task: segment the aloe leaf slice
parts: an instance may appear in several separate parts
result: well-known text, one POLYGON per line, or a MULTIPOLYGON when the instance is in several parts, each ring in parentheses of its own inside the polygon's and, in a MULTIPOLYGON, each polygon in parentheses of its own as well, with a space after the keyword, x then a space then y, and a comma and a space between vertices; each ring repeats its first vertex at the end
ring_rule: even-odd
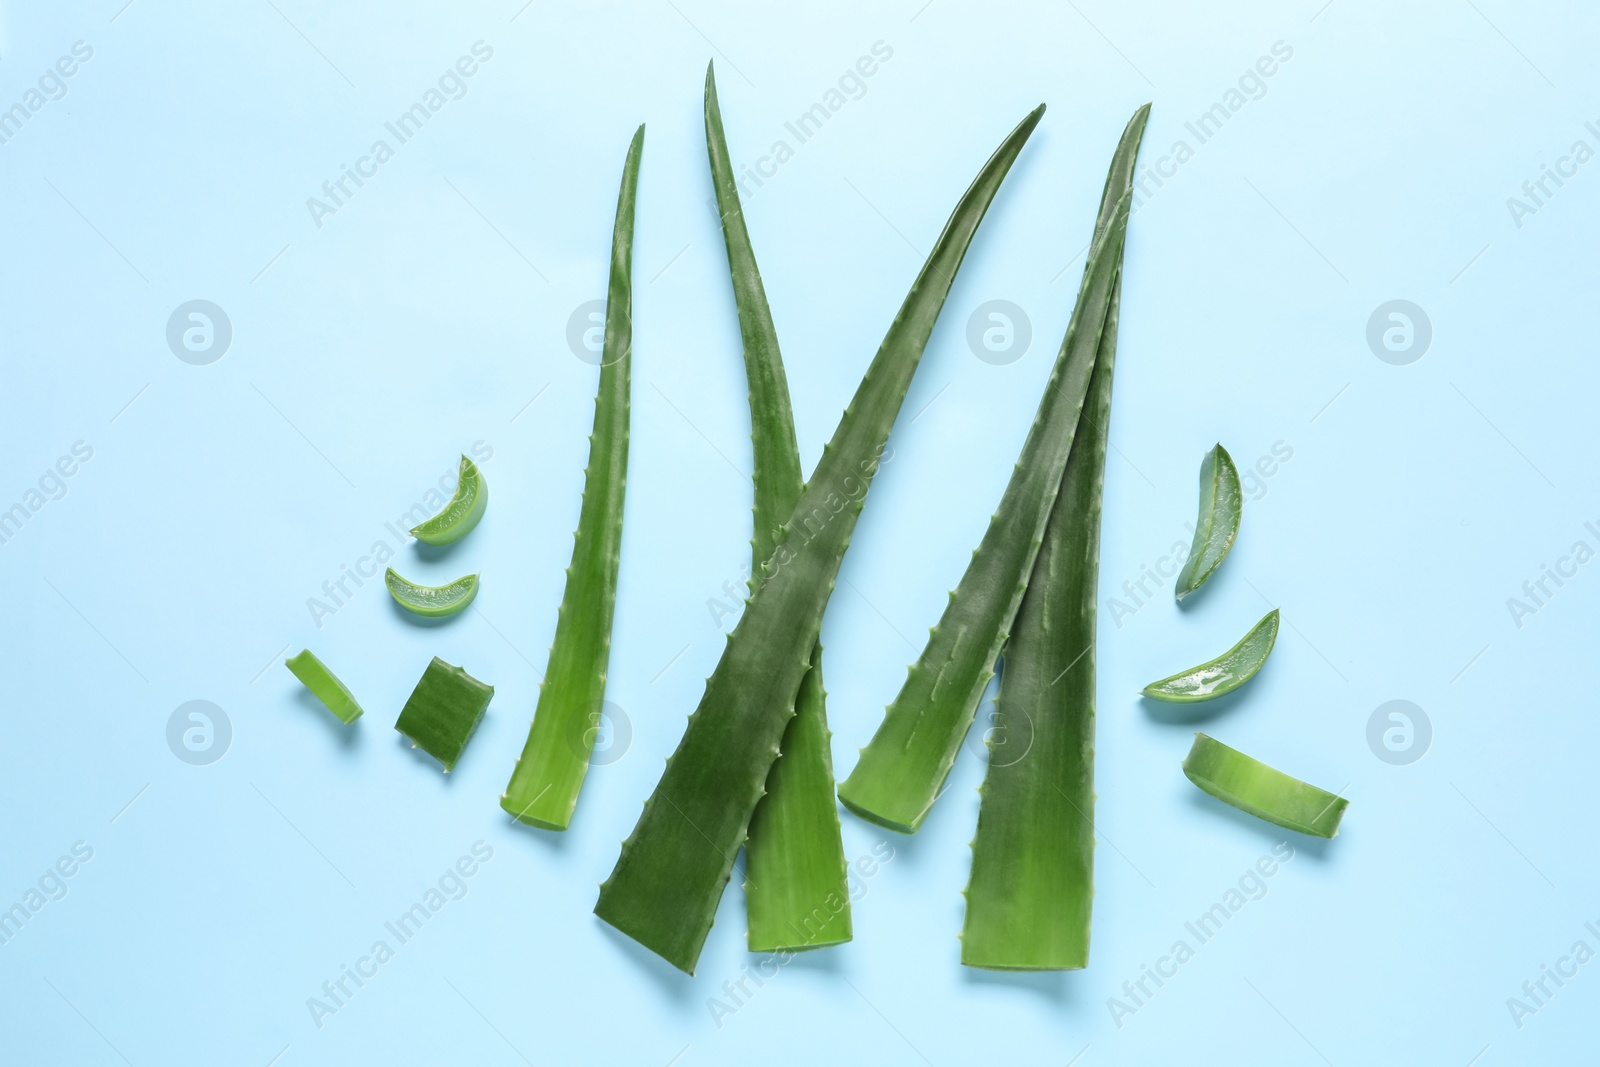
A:
POLYGON ((1349 803, 1346 799, 1283 773, 1197 731, 1194 743, 1182 766, 1186 776, 1203 791, 1239 809, 1280 827, 1317 837, 1333 838, 1349 803))
MULTIPOLYGON (((1079 969, 1087 965, 1093 888, 1093 780, 1096 607, 1102 496, 1120 305, 1120 266, 1100 337, 1093 375, 1060 488, 1006 647, 994 728, 1004 744, 990 744, 966 897, 961 959, 964 965, 995 970, 1079 969)), ((1096 229, 1108 226, 1118 198, 1131 187, 1135 152, 1117 152, 1107 178, 1096 229)), ((1122 143, 1137 146, 1150 111, 1147 104, 1130 118, 1122 143)))
POLYGON ((284 661, 287 667, 331 712, 345 724, 351 724, 362 715, 363 711, 347 687, 313 654, 307 648, 284 661))
POLYGON ((453 769, 481 719, 494 694, 494 687, 474 678, 461 668, 434 657, 404 706, 395 726, 396 730, 441 763, 446 774, 453 769))
POLYGON ((1219 442, 1205 455, 1199 476, 1200 490, 1199 512, 1189 555, 1177 578, 1175 596, 1180 601, 1201 587, 1216 570, 1230 551, 1238 533, 1242 508, 1242 490, 1237 468, 1227 452, 1219 442))
POLYGON ((964 255, 992 199, 1045 109, 1040 105, 1001 143, 959 202, 911 288, 801 496, 728 643, 678 747, 599 894, 595 914, 682 970, 692 973, 732 867, 790 719, 802 676, 808 671, 826 605, 862 504, 887 446, 887 438, 964 255))
MULTIPOLYGON (((748 917, 747 947, 752 951, 794 951, 847 942, 852 935, 848 878, 837 809, 821 665, 821 645, 816 644, 796 695, 795 714, 784 731, 779 754, 768 773, 766 795, 757 803, 748 827, 745 894, 748 917)), ((760 565, 775 552, 783 522, 791 513, 804 488, 789 394, 775 328, 743 215, 723 128, 712 65, 707 66, 704 102, 707 147, 723 230, 743 345, 752 426, 754 501, 752 587, 758 580, 760 565)))
POLYGON ((465 575, 443 586, 432 587, 415 584, 401 576, 391 568, 387 568, 385 576, 386 586, 392 598, 406 610, 418 615, 429 617, 445 617, 459 613, 475 599, 479 588, 479 574, 465 575))
MULTIPOLYGON (((971 722, 1022 598, 1078 428, 1120 259, 1131 197, 1119 184, 1107 224, 1096 232, 1071 319, 1038 411, 1008 484, 988 528, 930 638, 876 732, 838 792, 841 801, 856 815, 901 833, 916 833, 938 796, 971 722)), ((1126 134, 1113 162, 1131 169, 1143 122, 1126 134)))
POLYGON ((488 497, 487 486, 475 464, 463 454, 460 461, 457 487, 452 499, 438 514, 411 529, 412 536, 430 545, 445 545, 460 540, 475 528, 485 513, 488 497))
POLYGON ((637 185, 645 130, 641 124, 631 142, 623 169, 614 227, 602 360, 580 516, 548 663, 527 740, 499 804, 522 823, 550 830, 567 829, 590 764, 597 732, 592 728, 605 691, 620 554, 629 438, 632 308, 631 267, 637 185))
POLYGON ((1279 627, 1279 611, 1275 608, 1265 616, 1234 646, 1219 656, 1197 666, 1149 684, 1142 691, 1145 696, 1165 702, 1188 703, 1210 700, 1224 695, 1240 687, 1261 669, 1273 648, 1279 627))

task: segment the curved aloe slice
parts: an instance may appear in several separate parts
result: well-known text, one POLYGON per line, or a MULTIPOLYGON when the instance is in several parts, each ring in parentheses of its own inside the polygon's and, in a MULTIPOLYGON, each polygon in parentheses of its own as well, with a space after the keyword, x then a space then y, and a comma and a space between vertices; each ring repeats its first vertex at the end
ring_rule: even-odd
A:
POLYGON ((331 712, 345 724, 351 724, 362 715, 363 711, 348 689, 315 655, 304 649, 285 661, 287 667, 331 712))
POLYGON ((1231 649, 1212 660, 1147 685, 1142 691, 1145 696, 1166 702, 1189 703, 1214 699, 1237 689, 1255 675, 1265 663, 1274 645, 1279 627, 1279 612, 1275 608, 1265 616, 1231 649))
POLYGON ((443 545, 452 543, 466 536, 480 521, 486 509, 488 494, 487 486, 475 464, 463 454, 461 458, 456 491, 452 499, 440 513, 411 529, 412 536, 428 544, 443 545))
POLYGON ((392 598, 408 611, 425 617, 444 617, 456 614, 471 603, 477 594, 479 586, 479 575, 473 574, 461 577, 443 586, 430 587, 414 584, 388 567, 385 576, 385 583, 392 598))
POLYGON ((1330 838, 1335 835, 1349 800, 1285 774, 1197 731, 1192 749, 1182 765, 1185 775, 1203 791, 1239 809, 1278 826, 1313 836, 1330 838))
MULTIPOLYGON (((938 796, 970 724, 1023 595, 1051 509, 1059 491, 1094 366, 1125 233, 1131 195, 1123 193, 1113 205, 1111 218, 1093 242, 1077 301, 1051 377, 1011 477, 988 528, 928 642, 853 771, 839 789, 840 800, 856 815, 901 833, 915 833, 938 796)), ((1119 156, 1132 156, 1137 150, 1137 137, 1119 147, 1119 156)))
POLYGON ((1041 104, 1004 140, 963 196, 911 288, 799 500, 728 643, 678 747, 601 890, 595 914, 678 967, 692 973, 734 861, 786 729, 851 534, 915 370, 978 224, 1044 110, 1041 104))
POLYGON ((1232 547, 1239 528, 1242 505, 1242 492, 1236 465, 1219 442, 1205 457, 1200 473, 1200 493, 1199 512, 1190 553, 1176 580, 1176 599, 1180 601, 1203 585, 1219 566, 1232 547))
POLYGON ((465 670, 434 657, 406 703, 396 723, 396 730, 441 763, 446 774, 452 770, 479 723, 494 693, 494 688, 470 676, 465 670))
MULTIPOLYGON (((847 872, 838 817, 821 667, 821 645, 811 649, 810 668, 800 682, 794 711, 767 779, 767 792, 752 813, 746 844, 747 945, 751 951, 800 950, 847 942, 852 934, 847 872)), ((783 521, 791 515, 803 486, 789 394, 776 332, 742 212, 722 124, 712 65, 707 65, 704 104, 707 145, 741 329, 751 415, 755 494, 752 581, 757 581, 761 563, 774 555, 783 521)))
MULTIPOLYGON (((1007 744, 1025 744, 1022 757, 1014 758, 993 745, 984 780, 966 901, 961 960, 967 966, 1005 970, 1079 969, 1087 965, 1093 888, 1093 780, 1096 608, 1101 507, 1120 302, 1120 270, 1100 336, 1094 371, 1062 483, 1005 651, 996 722, 1007 725, 1007 744)), ((1096 230, 1109 225, 1117 200, 1131 187, 1136 151, 1150 110, 1147 104, 1131 117, 1106 181, 1096 230)))
POLYGON ((620 552, 629 437, 632 312, 631 266, 636 196, 644 133, 642 124, 634 135, 625 160, 615 219, 601 369, 579 521, 545 676, 526 743, 499 804, 519 821, 545 829, 567 829, 587 772, 597 734, 591 717, 604 698, 620 552))

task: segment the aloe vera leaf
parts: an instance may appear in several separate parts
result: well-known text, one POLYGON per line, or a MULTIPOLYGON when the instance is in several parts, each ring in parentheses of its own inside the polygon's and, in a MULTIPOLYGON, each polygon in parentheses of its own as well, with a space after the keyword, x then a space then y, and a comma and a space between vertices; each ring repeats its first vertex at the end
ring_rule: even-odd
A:
POLYGON ((1175 597, 1180 601, 1203 585, 1220 565, 1231 549, 1239 529, 1242 506, 1242 490, 1236 466, 1227 452, 1219 442, 1205 455, 1199 476, 1200 492, 1199 511, 1190 553, 1176 580, 1175 597))
POLYGON ((645 128, 641 124, 632 139, 623 168, 614 227, 602 358, 581 510, 549 658, 528 737, 500 803, 502 808, 521 822, 544 829, 565 830, 570 823, 590 762, 597 733, 593 728, 605 691, 620 554, 629 438, 632 319, 632 257, 636 194, 645 128))
POLYGON ((404 706, 395 726, 396 730, 441 763, 447 774, 453 769, 481 719, 494 693, 494 687, 474 678, 461 668, 434 657, 404 706))
POLYGON ((599 894, 595 914, 684 971, 692 972, 789 720, 849 538, 918 363, 975 231, 1005 176, 1045 110, 1042 104, 1008 135, 961 198, 897 314, 794 510, 732 635, 677 748, 599 894))
MULTIPOLYGON (((758 801, 748 827, 745 892, 748 915, 747 947, 752 951, 801 950, 850 941, 851 925, 847 870, 837 810, 821 666, 821 645, 816 645, 796 696, 795 714, 784 731, 779 754, 767 776, 767 794, 758 801)), ((707 149, 724 234, 743 345, 752 427, 754 502, 752 588, 759 580, 760 564, 775 552, 783 522, 791 513, 804 487, 789 395, 776 332, 742 211, 723 128, 712 65, 707 66, 704 103, 707 149)))
MULTIPOLYGON (((902 833, 916 832, 942 789, 1020 604, 1065 468, 1091 378, 1120 257, 1132 194, 1118 195, 1106 226, 1097 228, 1072 316, 1039 408, 1005 492, 976 551, 924 649, 838 795, 847 808, 867 820, 902 833)), ((1143 122, 1123 136, 1112 165, 1131 168, 1143 122)))
POLYGON ((476 527, 485 513, 488 496, 487 484, 476 465, 464 453, 460 459, 457 487, 452 499, 439 513, 411 529, 412 536, 430 545, 446 545, 462 539, 476 527))
POLYGON ((284 661, 287 667, 334 715, 347 725, 361 717, 363 711, 347 687, 307 648, 284 661))
POLYGON ((1145 696, 1165 702, 1190 703, 1213 699, 1238 689, 1261 669, 1273 648, 1279 627, 1279 611, 1274 609, 1261 619, 1236 645, 1212 660, 1147 685, 1142 691, 1145 696))
POLYGON ((421 616, 437 618, 455 615, 471 604, 479 591, 480 579, 479 574, 469 574, 442 586, 432 587, 419 585, 406 579, 391 568, 387 568, 385 575, 386 588, 395 602, 408 611, 421 616))
POLYGON ((1239 809, 1278 826, 1313 836, 1328 838, 1335 836, 1349 800, 1283 773, 1197 731, 1193 746, 1182 766, 1186 776, 1203 791, 1239 809))
MULTIPOLYGON (((1003 970, 1077 969, 1087 966, 1093 889, 1093 778, 1096 611, 1102 496, 1120 308, 1121 273, 1119 264, 1079 427, 1033 569, 1004 652, 1004 667, 994 724, 1006 743, 991 743, 974 839, 962 939, 962 963, 969 966, 1003 970)), ((1117 153, 1107 177, 1096 230, 1108 224, 1117 199, 1131 187, 1137 145, 1149 114, 1148 104, 1134 113, 1123 136, 1136 150, 1117 153)))

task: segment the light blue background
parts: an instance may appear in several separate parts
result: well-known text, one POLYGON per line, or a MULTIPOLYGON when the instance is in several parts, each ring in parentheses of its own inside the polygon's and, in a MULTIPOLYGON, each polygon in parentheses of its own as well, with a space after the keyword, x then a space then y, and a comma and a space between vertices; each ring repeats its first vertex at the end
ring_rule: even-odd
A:
MULTIPOLYGON (((1505 603, 1600 519, 1594 480, 1593 264, 1600 176, 1591 163, 1517 227, 1505 202, 1600 120, 1592 51, 1600 16, 1575 2, 1116 4, 813 3, 780 12, 702 0, 616 4, 347 4, 96 0, 74 5, 7 4, 0 36, 0 108, 82 40, 94 57, 2 148, 0 508, 12 505, 78 440, 94 455, 0 552, 8 605, 0 907, 17 900, 78 840, 95 855, 0 953, 7 1062, 92 1064, 573 1063, 1532 1063, 1591 1056, 1600 964, 1588 965, 1519 1030, 1505 1004, 1596 921, 1593 662, 1600 567, 1585 567, 1518 628, 1505 603), (593 919, 592 902, 724 644, 708 602, 748 566, 751 455, 736 328, 705 162, 699 100, 705 62, 716 59, 733 158, 750 163, 879 40, 894 55, 746 204, 785 353, 808 470, 957 196, 1003 134, 1041 99, 1051 107, 981 230, 905 405, 825 623, 837 772, 847 774, 978 540, 1019 449, 1067 318, 1106 162, 1129 112, 1153 98, 1144 165, 1184 138, 1196 151, 1130 224, 1101 571, 1098 853, 1093 963, 1082 973, 1002 977, 961 968, 956 935, 983 762, 964 754, 927 826, 864 884, 851 945, 795 960, 718 1026, 707 1003, 745 968, 742 892, 731 887, 692 981, 593 919), (632 466, 609 695, 631 721, 631 748, 590 776, 572 831, 556 837, 511 825, 496 804, 529 722, 571 547, 596 374, 565 342, 572 309, 601 295, 619 164, 636 123, 649 123, 638 206, 632 466), (1201 797, 1178 773, 1192 726, 1158 717, 1135 696, 1141 684, 1231 643, 1272 604, 1288 624, 1263 675, 1204 719, 1207 732, 1352 799, 1338 840, 1310 843, 1120 1029, 1106 1005, 1284 835, 1201 797), (305 605, 480 440, 493 502, 479 531, 445 555, 399 554, 403 572, 425 581, 484 571, 478 608, 444 626, 416 626, 371 582, 318 629, 305 605), (1249 504, 1235 552, 1192 609, 1162 593, 1116 627, 1106 600, 1187 535, 1201 453, 1219 438, 1245 466, 1281 442, 1294 452, 1249 504), (433 654, 498 687, 483 727, 448 780, 388 728, 433 654), (305 204, 480 39, 494 57, 345 207, 316 227, 305 204), (494 858, 320 1030, 305 1006, 480 839, 494 858), (279 661, 306 645, 334 666, 369 711, 349 732, 308 703, 279 661), (180 363, 163 340, 174 307, 200 297, 226 309, 235 338, 216 364, 180 363), (1420 362, 1389 366, 1364 341, 1369 314, 1395 297, 1425 308, 1435 336, 1420 362), (1025 308, 1035 341, 1019 362, 994 367, 967 348, 967 317, 990 298, 1025 308), (1419 763, 1391 767, 1365 741, 1372 710, 1397 697, 1425 708, 1435 737, 1419 763), (164 732, 175 707, 198 698, 226 709, 232 747, 209 767, 174 759, 164 732), (1278 41, 1293 55, 1205 145, 1185 129, 1278 41)), ((846 852, 860 857, 888 835, 845 815, 846 852)))

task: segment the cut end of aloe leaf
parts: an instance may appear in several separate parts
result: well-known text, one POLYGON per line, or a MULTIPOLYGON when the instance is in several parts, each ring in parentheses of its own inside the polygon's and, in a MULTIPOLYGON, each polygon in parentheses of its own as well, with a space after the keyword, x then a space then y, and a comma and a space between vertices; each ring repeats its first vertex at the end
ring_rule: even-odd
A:
POLYGON ((927 809, 914 813, 894 810, 896 806, 890 798, 870 799, 863 795, 854 800, 845 794, 851 783, 848 779, 839 788, 839 799, 845 808, 866 821, 901 834, 911 835, 916 833, 926 816, 927 809))
POLYGON ((345 685, 309 650, 303 650, 285 661, 286 666, 321 703, 346 725, 351 724, 363 715, 363 710, 345 685))
POLYGON ((1236 690, 1255 675, 1265 663, 1274 646, 1279 627, 1279 610, 1274 609, 1265 616, 1233 647, 1216 658, 1148 685, 1142 691, 1144 696, 1164 702, 1189 703, 1211 700, 1236 690))
POLYGON ((564 813, 547 811, 539 806, 540 802, 548 792, 548 786, 530 799, 514 797, 510 793, 502 794, 499 805, 514 819, 522 824, 549 831, 563 832, 569 828, 577 794, 572 794, 574 805, 569 805, 564 813))
POLYGON ((1192 749, 1182 766, 1185 774, 1197 787, 1228 804, 1275 825, 1311 836, 1330 838, 1335 836, 1348 803, 1347 799, 1285 774, 1197 731, 1192 749))
POLYGON ((1201 466, 1199 509, 1190 553, 1176 580, 1175 595, 1179 602, 1200 588, 1218 568, 1231 549, 1238 533, 1242 511, 1242 490, 1237 468, 1227 452, 1219 442, 1207 454, 1201 466))
POLYGON ((446 545, 459 540, 472 531, 481 520, 486 509, 488 493, 487 486, 475 464, 463 454, 460 460, 458 483, 454 497, 440 513, 411 529, 412 536, 430 545, 446 545))
POLYGON ((417 585, 397 574, 392 568, 387 568, 385 576, 386 586, 392 598, 406 610, 425 617, 447 617, 463 611, 476 597, 479 586, 479 574, 467 575, 443 586, 431 587, 417 585))
POLYGON ((406 703, 395 725, 395 729, 441 763, 446 774, 452 770, 482 718, 494 694, 494 687, 474 678, 461 668, 434 657, 406 703))

